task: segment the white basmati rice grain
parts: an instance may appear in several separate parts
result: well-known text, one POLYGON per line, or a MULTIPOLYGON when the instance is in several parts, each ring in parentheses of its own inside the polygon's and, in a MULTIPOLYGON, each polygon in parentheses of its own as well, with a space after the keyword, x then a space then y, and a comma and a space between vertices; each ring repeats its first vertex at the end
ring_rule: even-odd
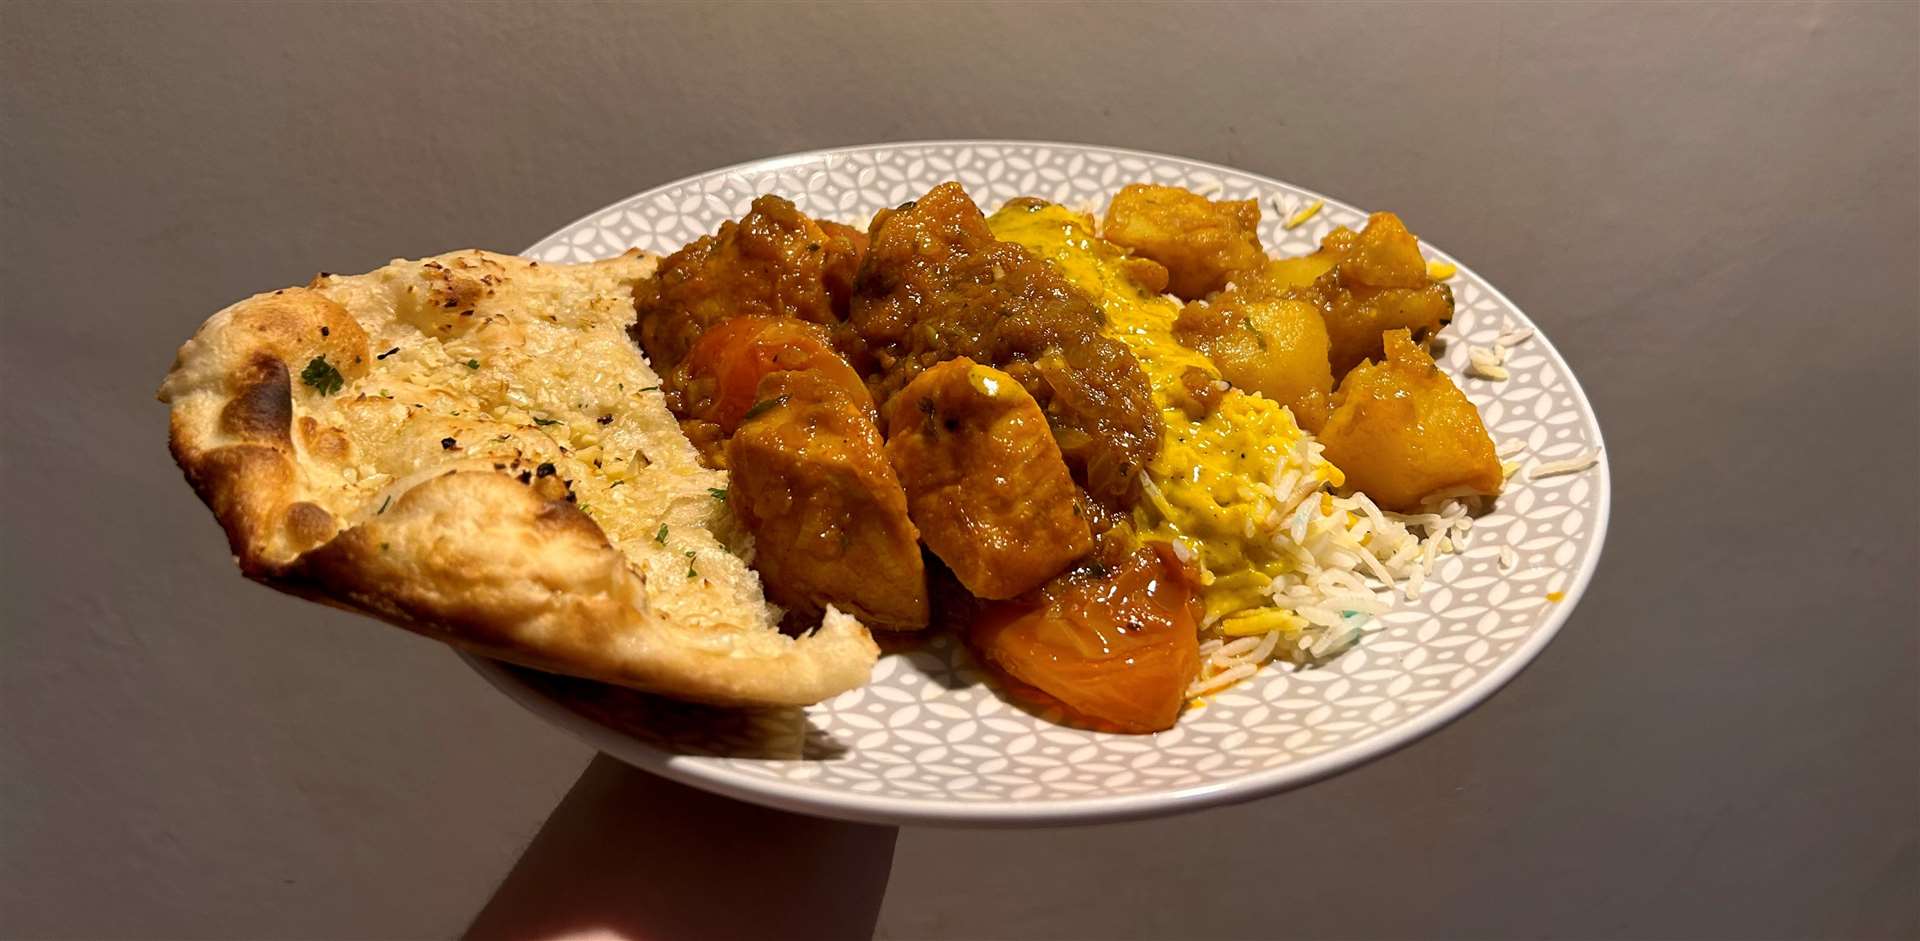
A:
POLYGON ((1414 569, 1404 583, 1403 594, 1406 600, 1410 602, 1418 601, 1424 587, 1425 575, 1425 568, 1423 566, 1414 569))
POLYGON ((1542 462, 1535 462, 1528 470, 1528 479, 1534 480, 1583 471, 1596 465, 1600 457, 1600 450, 1597 448, 1565 460, 1542 462))
POLYGON ((1250 676, 1257 670, 1259 665, 1251 662, 1240 662, 1222 671, 1197 681, 1187 692, 1189 698, 1197 698, 1221 691, 1250 676))
POLYGON ((1503 348, 1509 348, 1517 345, 1531 338, 1535 332, 1531 328, 1526 327, 1512 328, 1500 334, 1495 341, 1496 346, 1503 348))
POLYGON ((1248 636, 1234 639, 1212 653, 1206 662, 1217 670, 1226 670, 1238 663, 1247 661, 1252 653, 1259 645, 1262 638, 1258 636, 1248 636))
POLYGON ((1279 644, 1281 632, 1276 630, 1268 632, 1260 637, 1260 643, 1249 653, 1249 659, 1257 665, 1265 663, 1270 657, 1279 644))
POLYGON ((1505 359, 1505 351, 1503 347, 1496 346, 1490 349, 1473 347, 1469 349, 1469 363, 1468 374, 1477 377, 1502 382, 1510 376, 1503 364, 1505 359))

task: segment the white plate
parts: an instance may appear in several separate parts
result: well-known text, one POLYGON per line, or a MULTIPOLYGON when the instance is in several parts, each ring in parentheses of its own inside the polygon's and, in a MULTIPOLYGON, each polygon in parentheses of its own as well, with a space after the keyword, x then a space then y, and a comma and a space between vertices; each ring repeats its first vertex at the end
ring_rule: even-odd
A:
MULTIPOLYGON (((868 822, 990 826, 1038 826, 1144 817, 1249 799, 1323 777, 1400 747, 1464 713, 1509 680, 1543 648, 1565 620, 1595 570, 1608 518, 1609 478, 1605 461, 1583 473, 1534 481, 1521 475, 1475 528, 1466 552, 1444 559, 1419 602, 1403 602, 1356 646, 1323 668, 1301 671, 1275 665, 1185 714, 1174 729, 1148 737, 1107 734, 1062 727, 1003 701, 981 679, 961 644, 944 635, 882 658, 869 685, 803 711, 731 712, 681 704, 468 656, 468 662, 513 699, 613 756, 690 785, 788 810, 868 822), (1517 566, 1500 571, 1502 546, 1517 553, 1517 566)), ((703 173, 629 197, 569 224, 524 252, 543 261, 583 261, 639 247, 667 254, 744 212, 763 192, 784 195, 810 215, 863 225, 873 212, 917 197, 939 182, 956 178, 988 212, 1016 195, 1099 205, 1128 181, 1155 181, 1261 201, 1266 248, 1285 256, 1309 252, 1334 225, 1362 226, 1363 212, 1299 187, 1229 168, 1171 156, 1069 144, 997 141, 954 141, 874 145, 783 156, 703 173), (1325 206, 1305 224, 1287 231, 1282 220, 1320 199, 1325 206)), ((1503 384, 1464 377, 1468 345, 1489 346, 1506 324, 1532 325, 1510 301, 1463 265, 1452 281, 1458 307, 1442 362, 1481 409, 1494 440, 1523 439, 1529 461, 1565 458, 1601 446, 1601 432, 1576 379, 1542 334, 1514 348, 1503 384)), ((1428 245, 1430 258, 1454 259, 1428 245)))

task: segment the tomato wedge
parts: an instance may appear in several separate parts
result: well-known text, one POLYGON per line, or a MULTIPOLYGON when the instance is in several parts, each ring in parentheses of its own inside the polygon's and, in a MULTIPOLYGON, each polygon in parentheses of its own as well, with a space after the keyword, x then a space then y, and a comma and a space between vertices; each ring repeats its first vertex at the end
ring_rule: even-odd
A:
POLYGON ((831 347, 825 330, 816 324, 789 317, 735 317, 706 330, 694 344, 687 361, 689 414, 716 423, 724 434, 731 434, 755 403, 761 380, 771 372, 815 370, 845 389, 873 418, 875 413, 871 395, 857 373, 831 347))
POLYGON ((1163 542, 1138 549, 1111 571, 1077 569, 1016 600, 986 605, 969 630, 973 647, 989 662, 1088 719, 1122 732, 1143 733, 1165 730, 1174 724, 1186 700, 1185 692, 1198 671, 1197 624, 1201 612, 1194 575, 1163 542))

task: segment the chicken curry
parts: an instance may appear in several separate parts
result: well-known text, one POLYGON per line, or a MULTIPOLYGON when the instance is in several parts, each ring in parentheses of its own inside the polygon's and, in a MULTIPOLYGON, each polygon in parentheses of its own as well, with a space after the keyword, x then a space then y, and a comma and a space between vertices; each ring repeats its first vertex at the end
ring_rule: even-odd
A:
POLYGON ((674 253, 636 293, 635 337, 661 376, 663 394, 707 463, 731 471, 727 501, 755 537, 754 561, 770 599, 807 624, 831 604, 880 629, 915 630, 934 620, 933 598, 957 597, 969 646, 1017 689, 1091 727, 1142 733, 1171 727, 1199 668, 1198 633, 1205 624, 1231 635, 1261 633, 1293 614, 1275 604, 1270 587, 1293 564, 1285 547, 1260 537, 1283 509, 1277 482, 1296 470, 1307 487, 1348 485, 1390 509, 1412 509, 1436 493, 1497 492, 1501 468, 1476 410, 1419 346, 1452 318, 1452 293, 1429 278, 1416 241, 1395 216, 1377 213, 1360 232, 1336 229, 1311 256, 1271 260, 1259 240, 1256 202, 1218 202, 1178 188, 1134 184, 1116 194, 1103 220, 1036 199, 1015 200, 988 217, 956 182, 872 218, 865 230, 809 218, 780 196, 760 196, 746 215, 674 253))

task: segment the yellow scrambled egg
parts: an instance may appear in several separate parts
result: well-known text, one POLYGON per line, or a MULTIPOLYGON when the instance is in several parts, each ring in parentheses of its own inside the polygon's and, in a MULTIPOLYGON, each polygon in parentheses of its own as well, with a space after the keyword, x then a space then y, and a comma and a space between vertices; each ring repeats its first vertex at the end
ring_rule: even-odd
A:
MULTIPOLYGON (((1209 622, 1220 621, 1223 632, 1242 636, 1304 625, 1296 615, 1271 606, 1266 587, 1289 566, 1273 540, 1283 526, 1272 485, 1305 436, 1285 406, 1233 388, 1224 393, 1215 411, 1196 421, 1175 403, 1184 373, 1196 368, 1218 381, 1218 372, 1205 356, 1177 342, 1172 329, 1181 307, 1173 297, 1146 292, 1123 272, 1126 251, 1094 235, 1089 217, 1054 204, 1037 209, 1001 210, 988 220, 997 238, 1018 243, 1049 262, 1104 310, 1109 334, 1126 343, 1147 374, 1165 424, 1161 451, 1146 469, 1147 495, 1135 509, 1135 527, 1143 538, 1182 543, 1198 555, 1204 569, 1202 594, 1209 622)), ((1323 461, 1300 470, 1337 485, 1342 480, 1338 469, 1323 461)))

